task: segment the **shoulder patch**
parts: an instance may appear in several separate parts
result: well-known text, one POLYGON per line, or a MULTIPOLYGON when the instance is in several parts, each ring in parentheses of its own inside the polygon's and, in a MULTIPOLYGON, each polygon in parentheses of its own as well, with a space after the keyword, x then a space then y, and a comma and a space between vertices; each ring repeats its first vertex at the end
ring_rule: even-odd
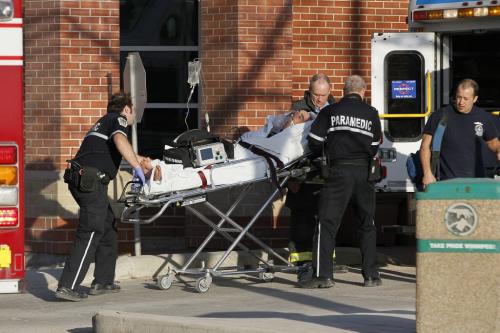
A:
POLYGON ((118 119, 118 122, 121 126, 126 127, 128 126, 128 123, 126 119, 120 116, 116 119, 118 119))

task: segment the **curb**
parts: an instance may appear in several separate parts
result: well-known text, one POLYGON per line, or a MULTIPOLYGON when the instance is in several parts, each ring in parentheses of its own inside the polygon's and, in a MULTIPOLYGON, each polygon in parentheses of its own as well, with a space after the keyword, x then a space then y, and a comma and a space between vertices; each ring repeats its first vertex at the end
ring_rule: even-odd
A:
POLYGON ((113 333, 118 332, 122 333, 135 332, 164 333, 262 333, 272 333, 276 330, 261 329, 257 328, 250 323, 246 325, 239 321, 228 319, 185 317, 155 315, 139 313, 121 312, 108 310, 99 311, 92 319, 94 333, 113 333))

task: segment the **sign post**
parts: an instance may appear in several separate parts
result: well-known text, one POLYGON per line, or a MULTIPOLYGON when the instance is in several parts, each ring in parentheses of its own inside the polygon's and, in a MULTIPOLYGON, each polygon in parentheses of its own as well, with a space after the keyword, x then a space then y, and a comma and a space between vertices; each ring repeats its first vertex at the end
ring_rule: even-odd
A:
MULTIPOLYGON (((132 52, 128 54, 123 76, 124 82, 124 91, 131 94, 132 102, 135 107, 136 113, 136 122, 132 126, 132 146, 135 152, 138 153, 137 128, 137 123, 141 122, 147 102, 146 74, 139 52, 132 52)), ((140 256, 142 251, 141 250, 140 223, 134 223, 134 253, 136 256, 140 256)))

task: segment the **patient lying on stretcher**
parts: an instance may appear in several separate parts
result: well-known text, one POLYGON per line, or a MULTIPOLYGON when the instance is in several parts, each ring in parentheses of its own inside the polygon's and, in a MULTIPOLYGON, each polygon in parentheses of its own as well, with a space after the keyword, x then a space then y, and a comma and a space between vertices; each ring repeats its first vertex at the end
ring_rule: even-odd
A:
MULTIPOLYGON (((268 164, 264 158, 253 153, 236 142, 234 146, 234 159, 228 160, 228 162, 199 168, 185 168, 180 164, 167 164, 162 161, 145 158, 140 162, 146 177, 147 181, 144 187, 145 194, 164 193, 214 185, 223 185, 237 183, 265 177, 268 171, 268 164)), ((258 130, 245 133, 241 136, 240 140, 256 146, 280 159, 285 165, 308 152, 307 138, 314 115, 306 111, 302 110, 279 116, 269 116, 264 126, 258 130)))

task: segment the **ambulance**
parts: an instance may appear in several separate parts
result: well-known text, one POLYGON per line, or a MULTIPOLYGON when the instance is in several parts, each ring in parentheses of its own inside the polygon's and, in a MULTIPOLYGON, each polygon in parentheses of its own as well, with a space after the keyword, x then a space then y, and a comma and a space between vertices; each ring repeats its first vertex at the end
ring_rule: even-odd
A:
MULTIPOLYGON (((415 192, 415 187, 409 179, 406 168, 407 157, 419 149, 425 123, 431 113, 452 102, 456 83, 465 78, 472 78, 479 83, 479 98, 476 105, 496 115, 500 109, 500 1, 494 0, 479 1, 433 0, 410 0, 408 19, 409 32, 387 33, 375 33, 372 39, 371 64, 372 104, 380 113, 384 135, 384 140, 380 150, 383 164, 387 169, 387 178, 379 184, 379 191, 410 193, 415 192)), ((483 148, 483 156, 488 173, 492 176, 499 170, 495 155, 483 148)), ((500 117, 495 117, 498 126, 500 131, 500 117)))

